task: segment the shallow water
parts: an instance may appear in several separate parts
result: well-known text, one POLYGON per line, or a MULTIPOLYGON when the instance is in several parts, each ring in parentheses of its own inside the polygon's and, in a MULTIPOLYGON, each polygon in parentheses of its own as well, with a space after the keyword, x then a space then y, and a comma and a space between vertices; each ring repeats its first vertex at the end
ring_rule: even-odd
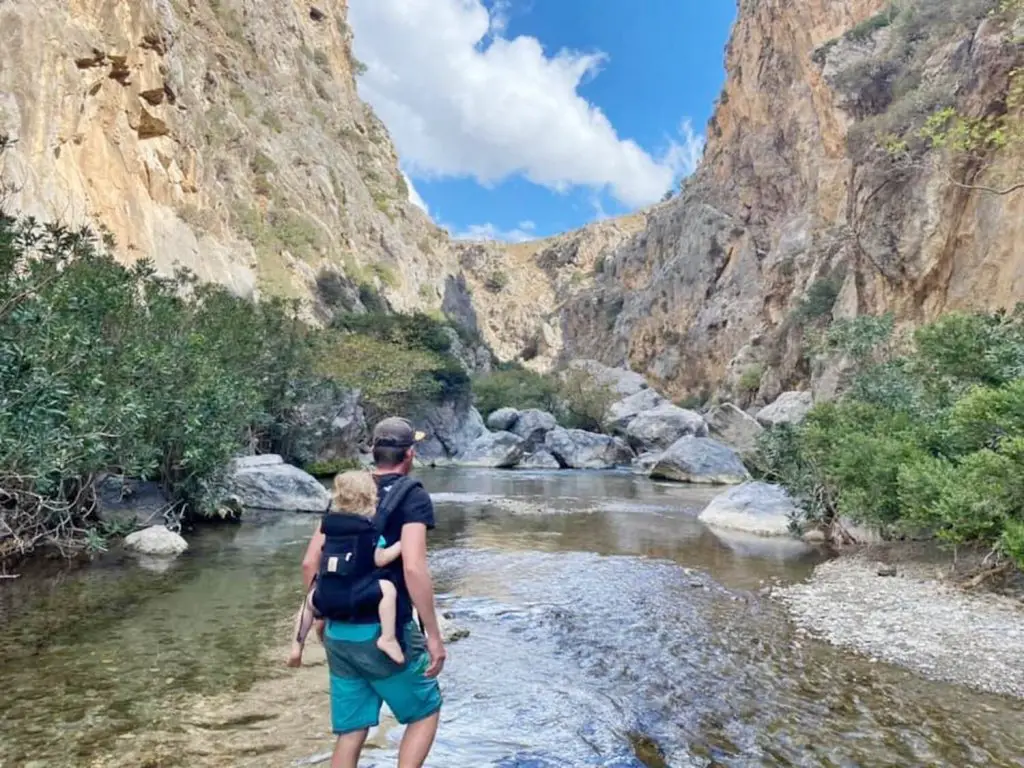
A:
MULTIPOLYGON (((1024 766, 1024 704, 926 681, 907 672, 824 646, 796 635, 778 606, 756 595, 763 581, 803 579, 819 556, 749 538, 713 534, 694 519, 710 492, 613 473, 554 473, 434 471, 421 475, 435 496, 439 526, 430 540, 440 603, 472 634, 452 647, 442 684, 447 704, 431 765, 455 768, 577 766, 1024 766)), ((163 574, 141 568, 129 555, 114 555, 82 571, 0 584, 0 766, 122 764, 113 759, 118 744, 143 731, 175 732, 190 696, 245 689, 272 672, 262 650, 283 644, 281 629, 300 599, 297 565, 314 520, 290 514, 202 532, 192 538, 192 550, 163 574)), ((394 765, 393 752, 372 752, 365 765, 394 765)), ((253 765, 284 766, 292 763, 269 754, 253 765)), ((152 765, 190 765, 165 758, 152 765)))

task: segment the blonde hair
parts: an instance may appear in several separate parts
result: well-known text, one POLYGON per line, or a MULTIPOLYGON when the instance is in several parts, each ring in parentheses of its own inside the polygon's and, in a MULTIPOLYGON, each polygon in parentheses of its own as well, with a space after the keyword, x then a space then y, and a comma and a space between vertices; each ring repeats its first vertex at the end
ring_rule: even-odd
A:
POLYGON ((350 470, 336 475, 334 479, 332 512, 347 512, 369 517, 375 515, 377 502, 377 488, 373 477, 369 472, 360 470, 350 470))

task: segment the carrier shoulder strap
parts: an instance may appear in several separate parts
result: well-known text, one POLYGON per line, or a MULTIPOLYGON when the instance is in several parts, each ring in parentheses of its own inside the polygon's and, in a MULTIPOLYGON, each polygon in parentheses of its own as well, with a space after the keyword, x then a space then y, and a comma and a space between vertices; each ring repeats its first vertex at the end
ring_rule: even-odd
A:
POLYGON ((378 509, 374 520, 374 524, 379 532, 384 533, 387 520, 391 513, 400 506, 409 492, 422 484, 419 480, 406 475, 401 477, 391 484, 378 509))

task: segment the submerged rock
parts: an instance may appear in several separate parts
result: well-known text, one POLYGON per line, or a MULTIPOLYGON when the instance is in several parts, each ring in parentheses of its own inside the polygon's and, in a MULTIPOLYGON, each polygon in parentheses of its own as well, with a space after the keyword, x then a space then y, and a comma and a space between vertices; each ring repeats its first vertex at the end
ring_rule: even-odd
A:
POLYGON ((699 437, 706 437, 709 429, 702 416, 697 413, 666 403, 653 409, 638 414, 630 423, 626 431, 627 440, 633 448, 639 451, 652 451, 665 450, 683 436, 692 435, 699 437))
POLYGON ((713 499, 699 515, 701 521, 711 526, 731 529, 764 536, 791 536, 790 521, 797 513, 797 508, 785 489, 777 485, 760 482, 749 482, 729 489, 713 499))
POLYGON ((509 432, 495 432, 482 434, 454 460, 457 465, 470 467, 513 468, 518 464, 525 454, 525 443, 522 438, 509 432))
POLYGON ((735 450, 745 459, 750 459, 756 454, 758 437, 765 430, 757 420, 732 403, 725 403, 710 409, 704 417, 709 429, 709 435, 735 450))
POLYGON ((813 406, 813 398, 810 392, 793 391, 783 393, 770 405, 758 411, 756 419, 764 428, 783 424, 798 424, 805 418, 813 406))
POLYGON ((630 464, 634 456, 633 452, 625 442, 619 438, 573 429, 556 428, 547 434, 544 448, 551 453, 562 467, 576 469, 606 469, 630 464))
POLYGON ((511 431, 520 415, 518 410, 514 408, 501 408, 491 413, 487 418, 486 423, 488 428, 495 431, 511 431))
POLYGON ((188 550, 188 545, 184 538, 162 525, 156 525, 134 532, 125 538, 124 544, 127 549, 144 555, 174 557, 188 550))
POLYGON ((663 453, 651 471, 650 477, 693 483, 710 484, 738 484, 750 480, 750 475, 740 458, 732 449, 713 439, 704 437, 687 436, 680 439, 663 453))
POLYGON ((271 510, 321 513, 326 509, 330 501, 330 495, 324 486, 315 478, 297 467, 285 463, 279 455, 269 454, 265 455, 238 458, 233 461, 225 486, 228 493, 233 494, 244 507, 271 510))

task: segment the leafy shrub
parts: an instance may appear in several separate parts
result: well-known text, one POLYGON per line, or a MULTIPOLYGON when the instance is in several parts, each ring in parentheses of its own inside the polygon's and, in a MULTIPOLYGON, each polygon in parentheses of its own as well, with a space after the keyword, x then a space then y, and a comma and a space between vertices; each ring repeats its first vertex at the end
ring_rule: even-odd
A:
POLYGON ((837 277, 815 280, 809 287, 806 294, 794 310, 793 314, 796 319, 806 321, 814 321, 824 317, 832 312, 842 286, 842 280, 837 277))
POLYGON ((562 421, 568 427, 597 432, 602 432, 604 417, 609 407, 618 400, 619 396, 611 385, 598 381, 592 374, 582 369, 570 369, 564 373, 560 379, 559 393, 562 403, 562 421))
POLYGON ((334 459, 334 460, 315 462, 309 464, 304 467, 304 471, 315 477, 320 478, 329 477, 345 471, 360 469, 361 465, 359 461, 355 459, 334 459))
POLYGON ((750 395, 757 392, 760 387, 764 371, 762 366, 758 365, 752 365, 744 370, 739 379, 737 385, 740 392, 750 395))
POLYGON ((560 406, 558 386, 555 379, 518 366, 510 366, 473 379, 472 388, 476 407, 485 418, 491 413, 503 407, 512 407, 520 410, 529 409, 538 409, 556 413, 560 406))
POLYGON ((840 515, 893 532, 930 532, 948 545, 983 544, 1024 568, 1024 371, 1024 303, 1012 313, 950 314, 917 330, 908 345, 892 339, 892 318, 864 318, 836 323, 826 335, 825 347, 852 360, 855 368, 847 391, 837 402, 817 405, 800 426, 773 429, 762 435, 758 464, 761 475, 782 482, 800 503, 802 517, 794 524, 831 526, 840 515))
POLYGON ((276 450, 313 371, 312 337, 291 306, 277 299, 254 305, 218 287, 201 285, 183 270, 173 278, 160 278, 146 261, 129 268, 117 263, 89 232, 0 215, 0 432, 0 557, 27 552, 42 541, 73 549, 83 544, 93 503, 93 478, 106 470, 159 481, 175 501, 178 514, 203 515, 212 511, 210 490, 232 455, 249 445, 276 450))
POLYGON ((507 287, 509 280, 508 274, 501 270, 494 270, 486 279, 485 284, 485 288, 492 293, 499 293, 507 287))

